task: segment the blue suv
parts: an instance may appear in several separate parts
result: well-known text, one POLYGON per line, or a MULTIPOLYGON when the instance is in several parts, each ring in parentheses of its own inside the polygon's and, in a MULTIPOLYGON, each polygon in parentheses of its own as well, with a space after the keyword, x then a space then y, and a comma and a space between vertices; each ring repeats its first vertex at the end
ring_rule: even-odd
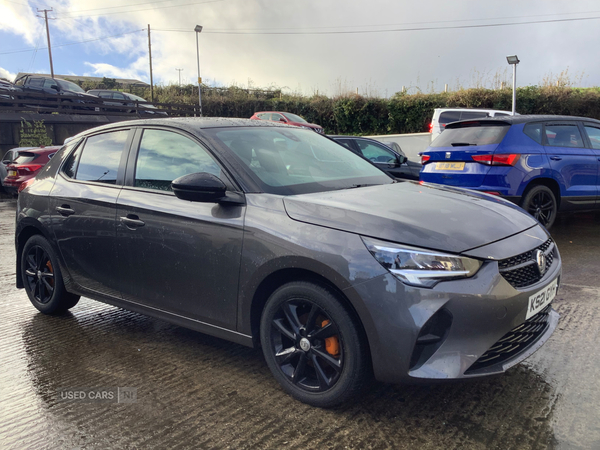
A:
POLYGON ((548 228, 552 227, 558 211, 573 211, 590 210, 600 207, 599 189, 600 169, 600 121, 581 117, 530 115, 493 118, 456 122, 446 126, 445 130, 422 155, 420 181, 472 189, 503 197, 518 204, 548 228))

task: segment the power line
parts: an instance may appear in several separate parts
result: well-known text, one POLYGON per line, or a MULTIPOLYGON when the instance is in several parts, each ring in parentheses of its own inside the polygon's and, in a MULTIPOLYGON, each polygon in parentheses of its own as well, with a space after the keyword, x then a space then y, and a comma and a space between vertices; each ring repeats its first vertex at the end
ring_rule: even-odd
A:
MULTIPOLYGON (((364 27, 384 27, 427 24, 452 23, 468 22, 492 20, 519 19, 534 17, 544 17, 562 15, 587 14, 593 14, 600 13, 600 11, 583 11, 579 12, 543 14, 519 16, 510 16, 490 18, 468 19, 458 19, 438 21, 412 22, 360 25, 364 27)), ((294 31, 318 29, 330 29, 353 28, 360 27, 357 25, 344 25, 340 26, 328 26, 306 27, 295 28, 285 27, 260 28, 238 29, 228 30, 230 29, 212 29, 211 32, 226 32, 257 31, 291 30, 294 31)), ((189 29, 177 28, 166 30, 163 31, 174 31, 189 32, 189 29)))
MULTIPOLYGON (((129 34, 137 33, 141 31, 146 31, 146 28, 137 30, 118 34, 101 37, 93 39, 86 40, 74 42, 60 44, 56 45, 53 45, 53 48, 73 45, 91 42, 117 37, 129 34)), ((31 48, 29 49, 25 49, 7 52, 1 52, 0 55, 9 54, 28 52, 36 50, 36 48, 31 48)), ((44 48, 37 48, 37 50, 44 50, 48 48, 46 47, 44 48)))
MULTIPOLYGON (((600 15, 594 17, 576 18, 556 19, 535 21, 517 22, 511 22, 488 24, 449 26, 405 28, 380 30, 360 30, 338 31, 323 31, 303 32, 299 31, 277 32, 264 32, 260 31, 252 32, 239 31, 235 30, 217 31, 206 30, 202 33, 211 34, 248 35, 322 35, 345 34, 365 34, 395 32, 420 31, 459 29, 486 28, 495 27, 549 23, 576 21, 595 20, 600 19, 600 15)), ((155 29, 155 31, 174 32, 195 32, 192 30, 168 29, 155 29)))
MULTIPOLYGON (((67 15, 61 16, 66 19, 68 18, 79 17, 96 17, 109 15, 116 14, 125 14, 134 12, 138 12, 152 10, 169 8, 196 5, 203 4, 221 2, 225 0, 209 0, 207 1, 198 1, 191 3, 175 5, 162 6, 133 10, 110 12, 101 14, 87 15, 67 15)), ((127 7, 126 5, 122 7, 127 7)))
MULTIPOLYGON (((160 3, 165 3, 169 2, 178 1, 178 0, 155 0, 155 1, 136 3, 127 4, 127 5, 112 6, 82 10, 66 11, 69 14, 77 14, 85 12, 96 11, 110 9, 122 8, 133 7, 144 5, 160 3)), ((170 5, 173 6, 185 6, 183 5, 170 5)))

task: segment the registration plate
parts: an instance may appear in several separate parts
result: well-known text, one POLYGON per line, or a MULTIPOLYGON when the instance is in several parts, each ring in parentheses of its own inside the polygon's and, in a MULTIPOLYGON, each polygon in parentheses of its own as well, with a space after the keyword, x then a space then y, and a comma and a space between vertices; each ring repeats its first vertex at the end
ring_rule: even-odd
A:
POLYGON ((11 177, 17 176, 17 171, 13 170, 9 170, 7 174, 10 178, 11 177))
POLYGON ((458 171, 460 170, 464 170, 465 164, 464 162, 457 162, 453 163, 445 162, 437 162, 435 166, 435 170, 454 170, 458 171))
POLYGON ((539 312, 547 306, 555 298, 558 286, 558 279, 554 279, 551 283, 544 288, 533 295, 529 297, 529 301, 527 313, 526 320, 533 316, 539 312))

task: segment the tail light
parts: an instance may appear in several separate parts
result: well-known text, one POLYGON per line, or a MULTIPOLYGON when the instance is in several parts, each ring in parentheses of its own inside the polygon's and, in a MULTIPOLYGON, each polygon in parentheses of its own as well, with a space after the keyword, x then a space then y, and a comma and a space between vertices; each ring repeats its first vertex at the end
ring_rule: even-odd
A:
POLYGON ((21 183, 18 188, 18 193, 19 193, 29 186, 31 186, 36 180, 36 178, 31 178, 21 183))
POLYGON ((431 157, 429 156, 431 155, 421 155, 421 164, 423 165, 429 161, 431 157))
POLYGON ((433 129, 433 125, 432 121, 429 125, 429 133, 432 133, 433 129))
POLYGON ((24 175, 30 175, 34 173, 43 167, 43 165, 35 164, 24 164, 22 165, 15 166, 15 168, 19 175, 23 176, 24 175))
POLYGON ((487 165, 500 166, 514 166, 519 159, 521 154, 494 154, 496 155, 488 154, 483 155, 472 155, 472 159, 477 162, 487 165))

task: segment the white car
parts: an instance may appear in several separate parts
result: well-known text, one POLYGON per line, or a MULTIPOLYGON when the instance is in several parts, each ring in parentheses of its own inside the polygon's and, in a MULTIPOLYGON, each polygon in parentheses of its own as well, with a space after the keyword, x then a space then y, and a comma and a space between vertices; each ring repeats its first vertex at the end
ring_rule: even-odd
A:
POLYGON ((448 123, 464 120, 473 119, 478 119, 486 117, 492 117, 504 115, 511 115, 510 111, 495 110, 489 109, 452 108, 436 108, 431 122, 429 128, 431 135, 431 142, 443 131, 448 123))

